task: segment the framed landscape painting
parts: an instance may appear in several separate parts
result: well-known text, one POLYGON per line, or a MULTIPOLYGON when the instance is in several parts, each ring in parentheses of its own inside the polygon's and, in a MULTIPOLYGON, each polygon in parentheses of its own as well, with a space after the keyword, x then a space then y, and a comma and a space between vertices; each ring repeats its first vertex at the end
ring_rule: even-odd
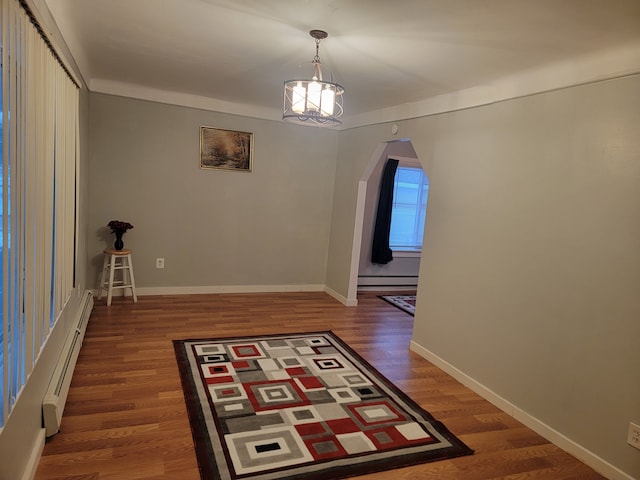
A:
POLYGON ((200 131, 200 167, 207 169, 221 169, 243 171, 250 172, 252 168, 253 144, 253 134, 249 132, 245 132, 221 129, 205 126, 201 126, 200 131))

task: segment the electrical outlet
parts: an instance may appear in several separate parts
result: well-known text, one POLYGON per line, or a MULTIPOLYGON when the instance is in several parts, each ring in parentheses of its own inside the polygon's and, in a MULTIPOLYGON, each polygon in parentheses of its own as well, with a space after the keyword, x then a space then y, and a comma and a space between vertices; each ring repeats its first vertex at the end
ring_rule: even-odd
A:
POLYGON ((627 440, 628 444, 640 450, 640 425, 635 424, 631 422, 629 425, 628 436, 627 440))
POLYGON ((156 268, 159 269, 164 269, 165 265, 165 259, 163 258, 156 258, 156 268))

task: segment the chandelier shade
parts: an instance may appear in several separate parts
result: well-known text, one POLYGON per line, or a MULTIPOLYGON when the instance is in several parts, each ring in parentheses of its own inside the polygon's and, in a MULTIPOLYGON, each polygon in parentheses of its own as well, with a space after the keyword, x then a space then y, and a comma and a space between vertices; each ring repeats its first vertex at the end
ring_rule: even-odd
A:
POLYGON ((283 120, 306 125, 331 126, 338 126, 343 123, 338 119, 343 113, 343 98, 344 88, 338 83, 323 81, 321 65, 318 53, 320 40, 328 36, 326 32, 319 30, 311 30, 310 35, 316 40, 316 54, 312 62, 314 73, 311 79, 300 79, 288 80, 284 82, 284 97, 283 120))

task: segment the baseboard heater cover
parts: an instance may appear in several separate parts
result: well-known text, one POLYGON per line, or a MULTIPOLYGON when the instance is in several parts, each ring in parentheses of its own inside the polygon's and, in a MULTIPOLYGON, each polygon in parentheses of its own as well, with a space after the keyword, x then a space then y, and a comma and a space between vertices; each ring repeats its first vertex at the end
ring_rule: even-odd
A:
POLYGON ((84 291, 74 325, 64 345, 43 401, 43 417, 46 437, 49 437, 58 433, 71 381, 72 376, 85 333, 87 324, 93 307, 93 294, 89 291, 84 291))
POLYGON ((379 287, 401 286, 408 287, 416 287, 418 284, 419 277, 414 275, 396 275, 392 276, 378 275, 380 276, 372 275, 362 275, 358 277, 358 287, 378 286, 379 287))

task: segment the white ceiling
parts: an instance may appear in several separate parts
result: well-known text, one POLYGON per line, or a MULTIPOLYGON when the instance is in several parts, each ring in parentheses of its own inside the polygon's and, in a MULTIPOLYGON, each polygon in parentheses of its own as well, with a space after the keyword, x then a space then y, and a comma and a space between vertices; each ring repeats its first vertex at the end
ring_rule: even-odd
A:
POLYGON ((640 0, 180 0, 45 0, 90 90, 209 107, 217 110, 268 118, 280 118, 283 80, 310 76, 315 44, 308 31, 315 28, 326 30, 330 36, 319 45, 325 78, 330 75, 345 88, 345 118, 407 117, 416 112, 415 106, 432 98, 458 102, 463 93, 489 87, 510 90, 519 81, 514 95, 640 71, 640 0), (530 79, 541 86, 521 87, 530 79), (553 74, 559 81, 548 81, 553 74))

